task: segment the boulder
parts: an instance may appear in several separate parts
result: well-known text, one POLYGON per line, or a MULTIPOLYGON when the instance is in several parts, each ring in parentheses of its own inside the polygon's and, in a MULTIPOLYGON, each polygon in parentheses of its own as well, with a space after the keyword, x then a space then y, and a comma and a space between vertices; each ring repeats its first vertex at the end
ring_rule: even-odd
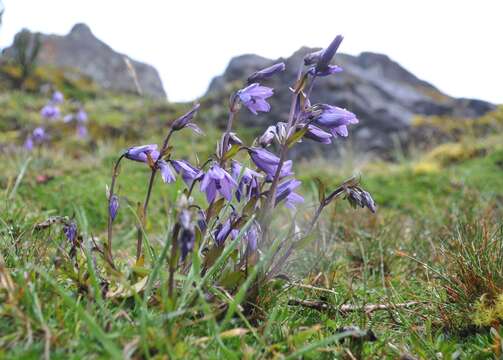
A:
MULTIPOLYGON (((155 68, 147 64, 133 60, 123 54, 116 52, 109 46, 94 36, 90 29, 87 25, 81 23, 75 25, 66 36, 40 34, 41 46, 37 60, 40 65, 54 66, 60 68, 70 68, 90 77, 99 85, 105 89, 120 92, 128 92, 133 93, 137 92, 134 80, 130 74, 124 59, 128 58, 135 70, 140 87, 145 95, 156 98, 167 98, 159 74, 155 68)), ((3 51, 5 56, 14 56, 15 47, 10 47, 3 51)))
MULTIPOLYGON (((359 151, 390 155, 397 143, 407 143, 411 137, 411 126, 414 115, 445 115, 459 117, 477 117, 495 108, 493 104, 479 100, 454 98, 443 93, 431 84, 418 78, 384 54, 364 52, 357 56, 342 54, 336 54, 334 62, 343 67, 343 72, 329 77, 317 78, 311 97, 311 103, 326 103, 346 108, 356 114, 361 122, 350 129, 350 138, 340 139, 335 143, 351 145, 359 151)), ((305 55, 320 49, 315 49, 303 47, 287 59, 270 60, 256 55, 243 55, 232 59, 224 73, 213 79, 206 94, 211 98, 219 98, 223 101, 229 97, 229 92, 237 86, 244 86, 243 80, 255 71, 280 61, 285 61, 288 70, 262 83, 275 89, 275 95, 269 99, 272 107, 271 112, 256 116, 245 110, 240 112, 239 121, 248 126, 258 126, 263 128, 279 120, 286 121, 288 115, 291 93, 288 87, 294 83, 298 69, 305 55)), ((315 149, 331 153, 339 147, 313 147, 311 142, 307 141, 302 146, 298 147, 294 155, 299 156, 309 155, 315 149)))

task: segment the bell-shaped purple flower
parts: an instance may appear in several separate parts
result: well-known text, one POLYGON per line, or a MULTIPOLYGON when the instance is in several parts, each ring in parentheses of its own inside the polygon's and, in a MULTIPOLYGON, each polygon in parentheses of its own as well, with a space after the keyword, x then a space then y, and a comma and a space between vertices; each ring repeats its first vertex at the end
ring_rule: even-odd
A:
POLYGON ((236 94, 239 99, 252 113, 256 115, 260 112, 266 112, 270 111, 271 105, 265 100, 273 95, 273 89, 268 87, 262 86, 257 83, 252 83, 252 84, 243 89, 239 90, 236 94))
POLYGON ((115 195, 112 195, 109 201, 109 214, 112 222, 116 217, 118 212, 119 206, 119 200, 118 196, 114 194, 115 195))
POLYGON ((64 102, 64 95, 59 91, 55 91, 52 96, 52 102, 55 104, 60 104, 64 102))
POLYGON ((155 162, 159 156, 159 152, 156 144, 148 144, 150 145, 145 145, 132 147, 128 149, 125 155, 127 159, 139 162, 147 163, 148 158, 147 155, 148 153, 155 162))
POLYGON ((179 239, 181 254, 182 261, 185 259, 189 252, 193 249, 195 241, 195 227, 192 220, 192 214, 189 210, 185 209, 181 212, 179 219, 179 223, 182 229, 181 234, 179 239))
POLYGON ((262 175, 248 168, 244 167, 236 161, 234 159, 231 164, 231 173, 234 179, 239 182, 238 187, 235 194, 239 203, 243 197, 248 200, 253 197, 258 196, 260 192, 260 188, 259 179, 263 177, 262 175))
POLYGON ((206 173, 201 181, 200 190, 205 193, 207 199, 210 203, 214 201, 218 192, 227 200, 231 201, 232 197, 232 193, 233 189, 237 187, 237 184, 233 178, 223 169, 219 165, 215 163, 210 168, 206 173))
MULTIPOLYGON (((272 181, 279 165, 280 159, 279 157, 265 149, 253 147, 248 149, 249 154, 252 160, 257 167, 261 170, 266 173, 266 181, 272 181)), ((284 162, 280 172, 280 178, 292 175, 292 162, 293 161, 289 160, 284 162)))
POLYGON ((201 178, 205 174, 201 170, 191 165, 188 161, 184 160, 172 160, 170 161, 174 168, 177 173, 181 175, 184 182, 190 187, 193 181, 201 178))
POLYGON ((247 80, 249 84, 250 83, 257 82, 259 81, 270 77, 285 70, 285 63, 281 62, 268 67, 264 69, 258 71, 249 76, 247 80))
POLYGON ((340 136, 347 137, 348 133, 347 126, 351 124, 356 124, 359 122, 355 114, 345 109, 325 104, 316 104, 306 113, 313 119, 313 123, 319 126, 329 129, 334 137, 340 136))
POLYGON ((60 114, 60 111, 58 107, 50 103, 49 103, 42 108, 40 112, 41 116, 45 119, 52 120, 59 118, 60 114))
POLYGON ((198 110, 200 106, 200 104, 196 104, 191 110, 174 121, 171 126, 173 130, 177 131, 182 129, 190 125, 192 120, 197 113, 198 110))
POLYGON ((275 205, 277 205, 285 199, 285 206, 291 208, 295 208, 295 204, 304 202, 304 198, 298 194, 293 191, 302 183, 298 180, 294 179, 290 179, 279 184, 276 192, 275 205))
POLYGON ((248 230, 244 236, 244 240, 246 245, 245 256, 249 256, 253 254, 257 251, 258 248, 258 244, 260 236, 260 226, 259 226, 258 222, 253 222, 248 230))
POLYGON ((23 145, 25 149, 29 151, 33 150, 34 144, 33 139, 31 135, 28 135, 23 145))

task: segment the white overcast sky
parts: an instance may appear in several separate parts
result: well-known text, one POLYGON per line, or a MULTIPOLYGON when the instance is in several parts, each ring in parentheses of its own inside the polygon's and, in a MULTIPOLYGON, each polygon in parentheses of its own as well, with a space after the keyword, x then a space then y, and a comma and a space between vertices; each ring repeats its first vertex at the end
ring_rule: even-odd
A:
POLYGON ((66 34, 76 22, 85 22, 90 26, 95 35, 115 49, 136 59, 154 65, 160 73, 170 100, 191 100, 204 93, 212 77, 223 72, 230 58, 245 53, 253 53, 272 58, 289 55, 303 45, 323 47, 338 33, 346 36, 340 51, 355 55, 363 51, 381 52, 388 55, 418 76, 432 83, 449 94, 460 97, 473 97, 503 104, 503 0, 417 0, 350 1, 308 0, 304 1, 254 0, 244 1, 232 0, 136 0, 3 0, 5 11, 0 37, 0 48, 9 45, 15 33, 24 27, 46 33, 66 34))

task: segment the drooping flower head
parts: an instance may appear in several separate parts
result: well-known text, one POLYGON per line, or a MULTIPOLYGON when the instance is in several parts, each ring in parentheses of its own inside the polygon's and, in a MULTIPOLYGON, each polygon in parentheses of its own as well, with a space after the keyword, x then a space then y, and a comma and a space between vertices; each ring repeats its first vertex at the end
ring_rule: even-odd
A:
POLYGON ((304 202, 304 198, 298 194, 293 191, 302 183, 298 180, 294 179, 290 179, 279 184, 276 192, 275 205, 277 205, 285 200, 285 206, 294 209, 296 203, 300 203, 304 202))
POLYGON ((174 168, 177 173, 181 175, 184 182, 190 187, 193 181, 201 178, 205 175, 201 170, 191 165, 188 161, 184 160, 172 160, 170 161, 174 168))
POLYGON ((260 112, 269 112, 271 107, 269 103, 265 100, 273 95, 273 89, 268 87, 262 86, 257 83, 253 83, 245 88, 238 91, 236 95, 239 99, 252 113, 256 115, 260 112))
POLYGON ((353 187, 346 190, 347 194, 347 199, 353 208, 360 207, 362 208, 367 207, 372 213, 376 213, 376 205, 371 195, 366 191, 357 187, 353 187))
POLYGON ((232 212, 224 223, 220 223, 215 227, 214 235, 215 241, 218 246, 222 246, 227 238, 230 236, 231 240, 234 240, 238 236, 239 232, 238 230, 233 228, 233 224, 236 220, 237 216, 236 212, 232 212))
POLYGON ((205 174, 201 182, 200 190, 206 194, 207 201, 210 203, 214 201, 218 192, 228 201, 231 201, 232 197, 232 193, 233 189, 237 187, 237 184, 230 174, 229 174, 217 164, 215 162, 205 174))
POLYGON ((139 162, 147 163, 148 159, 147 153, 155 162, 159 156, 159 152, 157 149, 157 144, 148 144, 150 145, 145 145, 132 147, 128 149, 125 155, 127 159, 139 162))
POLYGON ((260 236, 260 226, 258 222, 254 221, 244 236, 244 240, 246 245, 245 256, 249 256, 256 252, 258 248, 258 244, 260 236))
POLYGON ((87 137, 88 133, 87 127, 84 125, 81 124, 77 125, 77 136, 83 139, 87 137))
POLYGON ((247 80, 249 84, 250 83, 258 82, 259 81, 270 77, 285 70, 285 63, 281 62, 268 67, 264 69, 258 71, 249 76, 247 80))
POLYGON ((253 197, 259 195, 259 180, 264 176, 248 168, 244 167, 237 161, 233 160, 231 164, 231 173, 234 179, 239 182, 238 187, 235 194, 238 201, 240 201, 243 197, 248 200, 253 197))
MULTIPOLYGON (((266 180, 271 182, 274 177, 280 162, 280 158, 274 154, 265 149, 253 147, 248 149, 248 152, 252 160, 257 167, 261 170, 266 173, 266 180)), ((282 167, 280 171, 280 178, 292 175, 292 162, 293 161, 289 160, 284 162, 282 167)))
POLYGON ((314 124, 329 129, 334 137, 340 136, 347 137, 348 133, 347 126, 351 124, 356 124, 359 122, 355 114, 345 109, 325 104, 317 104, 312 107, 313 111, 311 112, 313 121, 314 124))
POLYGON ((162 159, 158 159, 160 155, 156 144, 151 144, 147 145, 139 146, 129 148, 124 155, 127 159, 148 164, 150 166, 154 165, 149 161, 149 157, 152 162, 157 162, 157 168, 160 170, 162 179, 166 183, 170 183, 175 181, 175 177, 173 169, 171 165, 166 161, 162 159))
POLYGON ((309 124, 308 123, 306 134, 305 132, 304 137, 312 140, 318 142, 325 144, 330 144, 331 142, 332 134, 329 133, 316 126, 309 124))
POLYGON ((44 128, 40 127, 38 127, 34 129, 30 135, 28 135, 24 144, 25 149, 31 151, 35 145, 41 145, 48 137, 46 133, 44 128))

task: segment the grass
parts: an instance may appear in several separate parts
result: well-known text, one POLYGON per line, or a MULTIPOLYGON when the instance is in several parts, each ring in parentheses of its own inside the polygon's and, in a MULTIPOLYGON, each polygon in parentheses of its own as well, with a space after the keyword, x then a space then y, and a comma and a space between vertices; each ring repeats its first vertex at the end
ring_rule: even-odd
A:
MULTIPOLYGON (((120 276, 109 269, 91 252, 93 236, 98 243, 106 239, 106 208, 105 187, 110 181, 112 163, 121 150, 132 144, 159 142, 164 119, 177 115, 184 106, 167 107, 153 102, 143 114, 131 99, 114 96, 89 103, 94 143, 74 140, 68 128, 54 126, 53 133, 58 135, 53 145, 29 156, 7 146, 1 151, 0 243, 0 358, 12 359, 149 358, 253 359, 258 358, 335 358, 352 359, 441 358, 494 359, 501 355, 503 330, 500 311, 503 283, 501 268, 503 197, 503 152, 501 134, 450 140, 455 146, 437 148, 422 156, 412 156, 400 163, 363 164, 363 183, 374 195, 379 207, 377 215, 351 209, 345 201, 330 206, 319 221, 313 241, 297 251, 279 276, 257 289, 253 308, 244 298, 253 285, 252 281, 238 282, 230 268, 238 241, 228 243, 209 271, 202 275, 200 257, 192 255, 190 271, 176 276, 178 295, 173 299, 168 296, 168 265, 175 202, 183 189, 181 181, 167 186, 157 182, 145 231, 153 251, 143 264, 134 264, 135 205, 144 199, 149 170, 137 163, 123 164, 118 184, 122 207, 114 228, 116 235, 115 254, 123 272, 120 276), (56 215, 74 217, 80 228, 80 245, 74 258, 58 224, 36 231, 36 224, 56 215), (366 313, 360 310, 345 312, 336 310, 347 303, 361 308, 367 304, 387 304, 389 309, 366 313), (320 302, 328 306, 323 310, 288 304, 291 299, 320 302), (461 144, 470 139, 474 149, 464 153, 461 144), (403 309, 392 305, 412 301, 419 304, 403 309), (436 166, 423 166, 432 160, 436 166)), ((321 177, 331 188, 350 175, 351 164, 342 168, 315 161, 297 165, 307 200, 295 219, 300 228, 306 225, 315 202, 314 177, 321 177)), ((21 136, 23 127, 36 123, 33 113, 42 101, 37 96, 14 93, 0 100, 15 103, 11 126, 3 132, 21 136)), ((175 151, 196 163, 195 153, 211 154, 218 135, 213 125, 206 125, 207 138, 196 138, 185 132, 176 141, 175 151)), ((273 226, 278 236, 286 236, 293 217, 285 211, 273 226)), ((270 248, 249 275, 259 276, 272 252, 270 248)))

